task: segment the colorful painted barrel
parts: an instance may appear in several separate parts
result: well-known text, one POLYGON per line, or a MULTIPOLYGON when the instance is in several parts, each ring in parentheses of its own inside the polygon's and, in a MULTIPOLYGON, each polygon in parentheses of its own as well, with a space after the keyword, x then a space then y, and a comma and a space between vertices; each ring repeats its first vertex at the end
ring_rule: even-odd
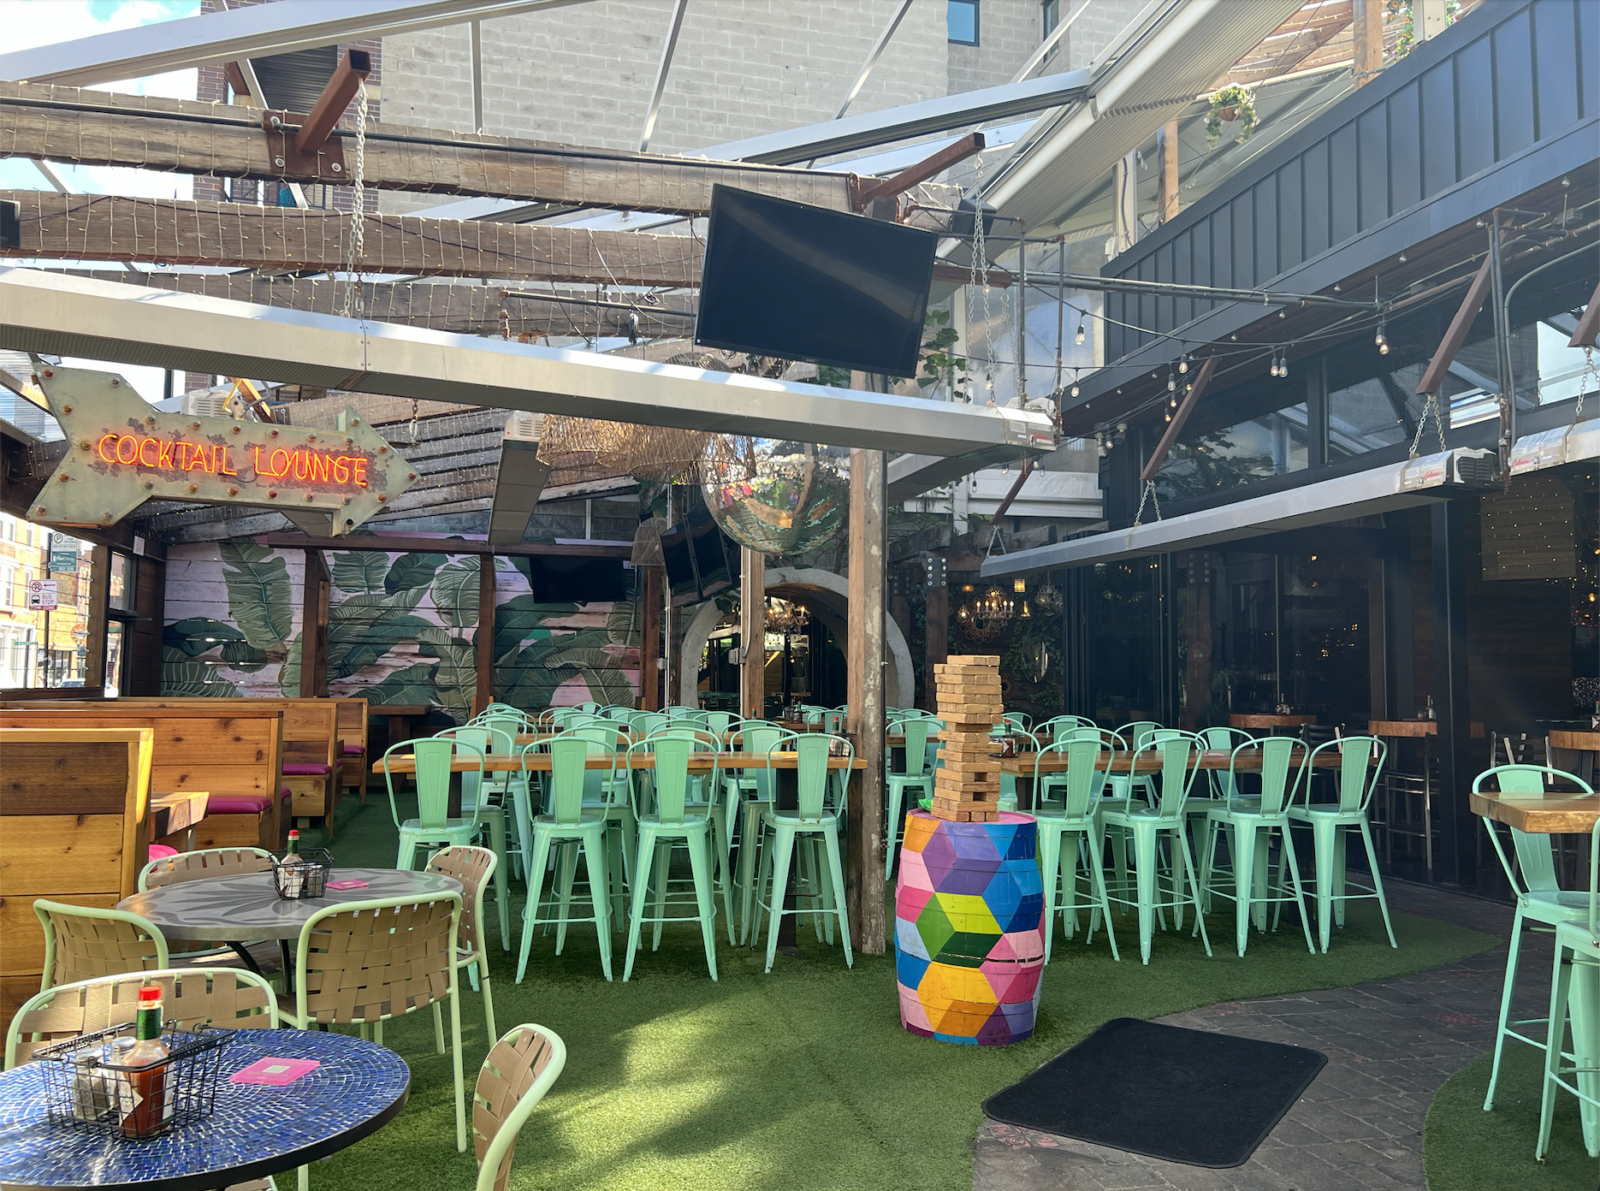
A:
POLYGON ((907 815, 896 900, 896 965, 902 1024, 910 1032, 952 1043, 999 1046, 1028 1039, 1033 1032, 1043 966, 1042 883, 1036 859, 1037 825, 1032 816, 1002 811, 998 823, 942 821, 919 809, 907 815))

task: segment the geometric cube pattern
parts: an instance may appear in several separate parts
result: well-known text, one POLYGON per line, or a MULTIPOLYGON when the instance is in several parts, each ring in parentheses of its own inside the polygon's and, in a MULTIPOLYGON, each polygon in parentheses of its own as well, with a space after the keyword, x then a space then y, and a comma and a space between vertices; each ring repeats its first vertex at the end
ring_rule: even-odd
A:
POLYGON ((897 887, 895 932, 897 985, 903 1027, 916 1034, 958 1044, 1000 1046, 1027 1039, 1033 1032, 1043 970, 1042 883, 1036 859, 1037 823, 1031 816, 1002 811, 997 822, 957 822, 914 811, 907 814, 897 887))

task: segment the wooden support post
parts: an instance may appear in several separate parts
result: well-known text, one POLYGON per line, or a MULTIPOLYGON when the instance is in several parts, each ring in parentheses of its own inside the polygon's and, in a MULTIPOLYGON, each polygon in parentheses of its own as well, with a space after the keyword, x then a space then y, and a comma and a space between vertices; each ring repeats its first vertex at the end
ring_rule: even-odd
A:
POLYGON ((1141 473, 1141 483, 1147 483, 1155 477, 1193 408, 1204 393, 1215 369, 1216 356, 1206 358, 1200 369, 1199 373, 1172 416, 1161 439, 1141 473))
MULTIPOLYGON (((885 889, 882 864, 884 840, 885 686, 886 464, 882 451, 852 450, 850 463, 849 594, 848 648, 850 725, 857 755, 866 765, 850 782, 849 845, 846 889, 852 936, 858 949, 865 954, 882 954, 886 949, 885 889)), ((875 377, 872 387, 881 391, 883 379, 875 377)))
POLYGON ((863 210, 874 199, 894 196, 931 179, 986 147, 986 138, 982 132, 972 132, 925 159, 890 178, 862 187, 857 203, 857 210, 863 210))
POLYGON ((741 546, 741 644, 743 652, 743 664, 740 675, 740 711, 747 718, 765 718, 765 648, 764 643, 766 626, 765 591, 765 554, 741 546))
POLYGON ((930 711, 937 706, 935 667, 947 661, 949 650, 948 632, 949 614, 949 595, 946 560, 942 554, 924 554, 926 583, 925 634, 925 691, 922 706, 930 711))
MULTIPOLYGON (((109 596, 109 548, 104 545, 94 545, 91 551, 91 561, 89 635, 86 642, 87 653, 84 680, 86 688, 103 688, 106 680, 106 655, 109 596)), ((48 651, 51 643, 46 639, 44 646, 48 651)))
POLYGON ((300 154, 313 154, 324 145, 358 91, 361 83, 370 73, 371 66, 370 55, 365 51, 351 48, 339 63, 296 135, 295 146, 300 154))
POLYGON ((1416 394, 1423 395, 1439 392, 1451 364, 1463 344, 1468 333, 1490 291, 1492 283, 1492 259, 1487 253, 1469 289, 1416 389, 1416 394))
POLYGON ((1596 345, 1600 332, 1600 284, 1590 298, 1570 340, 1568 346, 1578 348, 1596 345))
POLYGON ((641 639, 640 694, 640 710, 657 711, 661 708, 659 663, 661 656, 661 640, 663 597, 662 567, 648 566, 644 570, 643 613, 641 639))
POLYGON ((494 699, 494 636, 496 593, 495 555, 483 554, 478 557, 479 568, 478 599, 478 622, 476 642, 476 682, 473 706, 474 714, 481 714, 494 699))
POLYGON ((1383 0, 1353 0, 1354 74, 1354 85, 1359 88, 1373 79, 1383 68, 1383 0))
POLYGON ((1158 134, 1160 169, 1158 189, 1158 220, 1164 223, 1176 217, 1180 210, 1180 195, 1178 121, 1174 120, 1167 123, 1158 134))
POLYGON ((326 697, 327 693, 328 630, 331 578, 322 550, 305 549, 304 557, 303 604, 300 638, 300 698, 326 697))
POLYGON ((1131 151, 1113 165, 1113 226, 1116 252, 1120 253, 1125 251, 1140 239, 1141 228, 1138 215, 1138 184, 1137 151, 1131 151))

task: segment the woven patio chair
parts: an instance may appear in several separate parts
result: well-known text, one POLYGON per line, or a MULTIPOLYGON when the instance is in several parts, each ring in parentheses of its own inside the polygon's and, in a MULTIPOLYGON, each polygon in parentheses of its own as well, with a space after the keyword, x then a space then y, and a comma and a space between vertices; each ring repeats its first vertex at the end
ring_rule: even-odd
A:
POLYGON ((183 852, 149 861, 139 873, 138 889, 142 891, 193 880, 271 871, 271 853, 259 847, 236 847, 183 852))
POLYGON ((456 956, 463 899, 458 893, 426 898, 402 897, 336 904, 312 916, 302 928, 296 950, 294 995, 279 998, 280 1017, 299 1028, 312 1028, 313 1024, 349 1023, 372 1028, 373 1041, 382 1043, 383 1021, 432 1006, 437 1053, 446 1053, 441 1004, 449 999, 458 1150, 464 1153, 467 1145, 456 956))
POLYGON ((487 1029, 487 1039, 497 1038, 496 1033, 488 958, 478 929, 483 919, 483 890, 494 875, 499 861, 492 849, 476 846, 454 846, 442 850, 430 858, 426 869, 455 879, 463 885, 463 901, 457 941, 456 964, 457 971, 466 968, 471 985, 482 993, 487 1029))
POLYGON ((32 904, 45 934, 45 953, 40 992, 61 984, 170 967, 168 945, 159 928, 139 915, 112 909, 98 909, 38 899, 32 904))
POLYGON ((479 1169, 475 1191, 506 1191, 519 1132, 532 1112, 561 1073, 566 1061, 566 1046, 560 1037, 540 1025, 525 1024, 515 1027, 496 1043, 480 1070, 474 1093, 473 1118, 474 1140, 479 1169))

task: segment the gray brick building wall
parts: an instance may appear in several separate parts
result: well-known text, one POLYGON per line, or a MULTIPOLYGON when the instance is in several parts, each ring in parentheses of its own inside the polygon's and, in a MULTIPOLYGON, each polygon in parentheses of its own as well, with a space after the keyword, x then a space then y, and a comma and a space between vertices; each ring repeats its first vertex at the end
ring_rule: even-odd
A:
POLYGON ((953 94, 1008 83, 1044 38, 1041 0, 979 0, 979 46, 949 44, 948 93, 953 94))

